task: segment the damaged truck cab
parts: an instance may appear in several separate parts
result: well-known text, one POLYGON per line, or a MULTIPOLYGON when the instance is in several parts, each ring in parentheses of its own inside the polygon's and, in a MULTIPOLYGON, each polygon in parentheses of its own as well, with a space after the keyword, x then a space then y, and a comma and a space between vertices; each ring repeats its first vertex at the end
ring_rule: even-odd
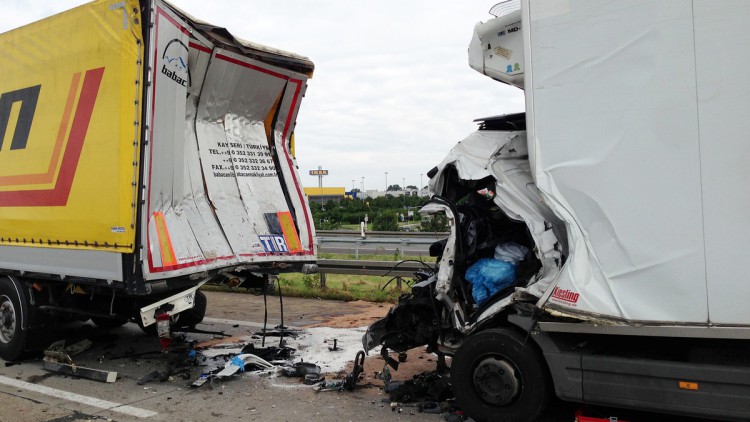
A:
POLYGON ((571 401, 725 420, 750 419, 750 288, 741 264, 749 244, 747 168, 748 143, 743 139, 750 130, 750 88, 743 70, 750 63, 749 34, 742 26, 750 17, 750 6, 740 2, 676 1, 623 2, 571 0, 551 3, 525 0, 500 3, 492 9, 493 18, 477 25, 469 49, 469 66, 496 80, 525 90, 526 112, 478 120, 480 129, 459 143, 429 175, 433 197, 419 212, 447 216, 450 236, 429 249, 437 261, 434 271, 417 273, 411 293, 403 295, 388 315, 371 326, 362 341, 368 350, 380 344, 387 363, 387 353, 427 345, 445 369, 444 355, 452 356, 450 370, 453 392, 466 413, 478 421, 533 421, 542 413, 550 395, 571 401))
MULTIPOLYGON (((430 255, 437 258, 436 270, 429 274, 421 273, 409 293, 404 295, 386 317, 373 324, 363 338, 366 351, 382 344, 381 352, 388 363, 387 350, 398 352, 425 345, 440 356, 439 363, 443 365, 442 355, 453 356, 452 370, 472 371, 463 378, 474 384, 461 386, 461 377, 452 377, 454 391, 458 398, 461 389, 478 392, 490 406, 505 407, 512 401, 517 408, 521 391, 529 404, 521 407, 524 412, 544 408, 536 401, 546 395, 538 389, 545 386, 542 361, 527 363, 526 371, 537 370, 539 379, 522 384, 516 377, 521 375, 514 368, 519 362, 509 361, 489 350, 464 365, 468 353, 456 353, 476 344, 491 349, 502 339, 519 342, 520 334, 513 331, 499 332, 492 330, 509 325, 508 316, 515 313, 517 307, 532 308, 560 270, 567 252, 564 224, 544 203, 534 184, 529 164, 524 113, 479 119, 479 129, 456 145, 442 162, 429 172, 431 191, 436 194, 419 211, 427 219, 443 214, 448 221, 449 237, 430 246, 430 255), (493 262, 504 264, 499 270, 512 274, 499 282, 493 278, 493 262), (514 259, 494 260, 495 256, 509 250, 516 253, 514 259), (489 272, 491 281, 480 285, 483 273, 489 272), (478 372, 474 367, 488 368, 478 372)), ((537 352, 523 346, 515 359, 537 352)), ((465 398, 461 405, 471 407, 470 398, 465 398)))

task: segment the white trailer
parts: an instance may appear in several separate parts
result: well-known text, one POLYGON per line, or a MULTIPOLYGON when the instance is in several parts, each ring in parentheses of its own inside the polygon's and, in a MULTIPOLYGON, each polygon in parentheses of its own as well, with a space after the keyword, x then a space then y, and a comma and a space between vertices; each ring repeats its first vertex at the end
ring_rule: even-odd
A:
POLYGON ((424 344, 452 356, 451 377, 455 395, 469 415, 478 420, 532 421, 540 414, 551 392, 566 400, 725 420, 750 419, 750 285, 745 280, 743 254, 750 244, 748 166, 750 119, 750 84, 744 73, 750 64, 750 33, 744 28, 750 20, 750 3, 739 1, 676 0, 671 1, 525 0, 500 4, 492 9, 498 17, 477 25, 469 51, 471 67, 497 80, 525 89, 526 113, 481 119, 480 130, 463 141, 430 174, 430 188, 438 196, 422 212, 445 212, 452 224, 451 236, 436 251, 439 269, 364 337, 366 346, 381 344, 396 351, 424 344), (491 257, 496 246, 512 241, 532 251, 515 263, 516 279, 491 292, 491 299, 479 302, 466 273, 481 258, 491 257), (428 320, 430 305, 439 310, 440 318, 428 320))

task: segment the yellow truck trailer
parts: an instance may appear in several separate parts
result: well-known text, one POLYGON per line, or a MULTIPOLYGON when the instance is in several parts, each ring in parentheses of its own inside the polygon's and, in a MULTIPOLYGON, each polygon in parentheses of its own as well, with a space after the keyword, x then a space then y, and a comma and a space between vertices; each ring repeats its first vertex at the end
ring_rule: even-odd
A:
POLYGON ((133 320, 148 328, 160 314, 193 326, 203 318, 206 298, 197 289, 204 283, 263 285, 279 271, 314 271, 316 247, 310 212, 297 170, 291 139, 299 106, 315 66, 308 58, 238 39, 223 28, 204 23, 162 0, 99 0, 0 35, 0 177, 0 357, 12 361, 30 346, 31 333, 49 326, 62 314, 89 317, 99 325, 118 325, 133 320))

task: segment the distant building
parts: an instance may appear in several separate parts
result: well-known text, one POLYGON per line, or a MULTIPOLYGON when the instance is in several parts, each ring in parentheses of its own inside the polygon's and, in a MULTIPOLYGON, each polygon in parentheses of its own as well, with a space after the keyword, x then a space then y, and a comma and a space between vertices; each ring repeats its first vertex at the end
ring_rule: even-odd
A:
POLYGON ((305 187, 304 190, 309 199, 309 201, 320 202, 324 203, 330 200, 338 201, 346 197, 347 195, 346 189, 343 187, 325 187, 321 188, 317 187, 305 187))
POLYGON ((399 197, 403 195, 410 196, 429 196, 429 191, 426 189, 419 190, 417 189, 407 189, 403 190, 390 191, 374 190, 366 190, 366 196, 370 198, 376 198, 385 196, 390 195, 395 197, 399 197))
POLYGON ((420 190, 414 189, 409 189, 396 191, 368 190, 363 194, 360 192, 352 192, 348 191, 343 187, 325 187, 321 188, 315 187, 305 187, 304 190, 310 201, 326 203, 329 200, 337 201, 345 198, 358 199, 363 199, 363 197, 369 199, 391 195, 395 197, 399 197, 403 195, 412 196, 429 196, 429 191, 425 189, 420 190))

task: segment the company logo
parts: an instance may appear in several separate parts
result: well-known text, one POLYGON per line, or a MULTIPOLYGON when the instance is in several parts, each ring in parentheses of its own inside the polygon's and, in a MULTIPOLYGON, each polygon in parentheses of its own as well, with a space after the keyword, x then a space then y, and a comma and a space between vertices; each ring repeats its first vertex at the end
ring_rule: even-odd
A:
POLYGON ((283 235, 259 235, 259 239, 262 244, 265 251, 268 252, 289 252, 289 248, 283 235))
MULTIPOLYGON (((46 170, 40 173, 22 174, 9 174, 0 167, 0 187, 17 187, 17 189, 0 191, 0 207, 33 206, 66 206, 99 91, 105 67, 85 71, 83 75, 79 72, 73 75, 49 162, 46 170), (22 187, 32 185, 49 185, 54 183, 54 187, 47 189, 31 189, 22 187)), ((26 150, 33 127, 39 96, 43 85, 36 85, 0 94, 0 155, 12 151, 21 151, 26 150), (11 137, 9 148, 3 144, 11 137), (12 137, 8 132, 10 128, 14 127, 12 137)))
POLYGON ((189 70, 187 65, 188 49, 179 39, 173 39, 166 44, 162 57, 164 63, 160 72, 176 83, 187 88, 189 81, 189 70))
POLYGON ((555 287, 551 296, 562 301, 568 302, 574 304, 578 301, 580 294, 566 289, 562 289, 555 287))
POLYGON ((10 150, 25 149, 27 144, 29 135, 39 96, 41 85, 34 86, 4 93, 0 97, 0 151, 3 147, 3 142, 6 136, 6 132, 9 126, 12 109, 15 103, 20 103, 20 107, 18 107, 18 115, 15 125, 15 129, 12 138, 10 150))

